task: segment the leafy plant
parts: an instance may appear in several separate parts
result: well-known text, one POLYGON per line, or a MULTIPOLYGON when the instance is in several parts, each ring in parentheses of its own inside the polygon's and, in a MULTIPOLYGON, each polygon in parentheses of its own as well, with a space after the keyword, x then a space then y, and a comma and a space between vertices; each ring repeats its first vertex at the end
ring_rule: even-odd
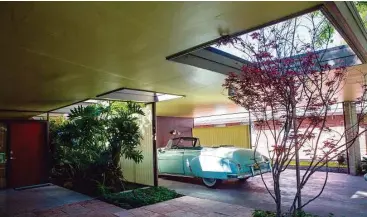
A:
POLYGON ((108 122, 109 127, 107 129, 108 139, 112 156, 112 160, 115 167, 118 167, 122 156, 128 159, 132 159, 136 162, 141 162, 143 158, 141 151, 137 150, 138 145, 139 145, 142 138, 141 134, 139 130, 138 119, 138 115, 144 115, 142 108, 137 104, 128 102, 126 107, 118 107, 119 109, 114 110, 112 117, 108 122))
POLYGON ((55 119, 50 122, 50 134, 53 153, 53 163, 52 174, 54 178, 60 182, 67 182, 69 187, 80 188, 104 194, 107 190, 116 191, 124 188, 123 183, 123 174, 120 165, 120 158, 123 157, 130 159, 137 163, 141 162, 143 158, 141 151, 138 150, 142 137, 139 127, 139 116, 144 116, 142 105, 131 102, 108 102, 101 104, 88 105, 87 107, 80 106, 71 110, 69 117, 67 119, 63 118, 55 119))
POLYGON ((355 4, 358 11, 366 29, 367 29, 367 2, 363 1, 356 1, 355 4))
POLYGON ((105 176, 103 176, 103 182, 96 181, 97 185, 97 188, 98 194, 104 196, 111 193, 111 189, 112 191, 111 187, 105 185, 105 176))

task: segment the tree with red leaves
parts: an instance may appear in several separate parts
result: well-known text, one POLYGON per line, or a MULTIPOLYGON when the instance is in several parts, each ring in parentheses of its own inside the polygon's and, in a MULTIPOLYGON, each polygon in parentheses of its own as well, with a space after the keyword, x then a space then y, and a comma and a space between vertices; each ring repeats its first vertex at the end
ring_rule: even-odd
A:
POLYGON ((253 145, 258 148, 260 136, 265 136, 267 142, 266 146, 272 163, 272 183, 267 183, 261 175, 264 184, 269 193, 274 200, 278 217, 285 214, 294 215, 321 195, 326 185, 328 178, 328 169, 326 169, 324 182, 319 192, 314 197, 303 203, 301 191, 319 168, 328 167, 328 163, 344 153, 364 131, 358 130, 348 142, 343 140, 345 134, 359 126, 363 121, 366 108, 364 101, 366 93, 364 84, 360 85, 362 94, 357 100, 359 111, 357 124, 350 129, 345 129, 345 133, 334 135, 324 139, 324 135, 333 131, 327 124, 327 118, 333 114, 333 109, 337 103, 346 80, 348 72, 345 61, 324 61, 333 32, 332 27, 318 12, 305 15, 301 18, 296 18, 253 32, 245 37, 225 38, 219 42, 218 46, 232 46, 242 52, 244 57, 249 62, 242 66, 241 73, 232 73, 227 77, 223 86, 232 93, 229 97, 232 101, 248 110, 255 119, 257 135, 253 145), (283 213, 282 194, 280 180, 282 173, 286 170, 293 159, 296 159, 296 170, 297 184, 293 202, 287 211, 283 213), (299 164, 299 153, 301 149, 310 157, 310 163, 301 176, 299 164), (264 131, 270 132, 270 138, 264 131), (319 41, 322 34, 323 40, 319 41), (306 20, 309 24, 304 24, 306 20), (325 32, 325 28, 330 30, 325 32))

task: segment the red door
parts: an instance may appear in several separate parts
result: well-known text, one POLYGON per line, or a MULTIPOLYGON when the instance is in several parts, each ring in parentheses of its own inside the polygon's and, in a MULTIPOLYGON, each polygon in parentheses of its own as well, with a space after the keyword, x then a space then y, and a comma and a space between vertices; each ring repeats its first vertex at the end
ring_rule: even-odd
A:
POLYGON ((45 180, 47 161, 46 155, 47 151, 46 146, 46 122, 39 122, 31 121, 29 122, 20 122, 10 123, 9 126, 10 159, 9 164, 9 187, 18 187, 39 184, 43 183, 45 180))

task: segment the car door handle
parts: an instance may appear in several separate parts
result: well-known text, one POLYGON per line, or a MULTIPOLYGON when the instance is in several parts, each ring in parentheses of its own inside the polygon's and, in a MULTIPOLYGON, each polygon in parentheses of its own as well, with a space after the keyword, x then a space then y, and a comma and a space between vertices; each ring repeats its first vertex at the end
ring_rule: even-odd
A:
POLYGON ((13 157, 10 157, 10 160, 15 160, 17 158, 13 157))

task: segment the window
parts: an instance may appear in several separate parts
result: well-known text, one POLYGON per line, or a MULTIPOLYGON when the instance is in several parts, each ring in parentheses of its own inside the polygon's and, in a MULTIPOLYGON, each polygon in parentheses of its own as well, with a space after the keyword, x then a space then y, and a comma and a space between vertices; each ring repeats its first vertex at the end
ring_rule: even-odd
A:
POLYGON ((195 138, 189 138, 191 137, 186 138, 182 137, 184 138, 179 138, 173 139, 171 148, 173 149, 188 148, 196 147, 197 143, 196 145, 197 139, 195 138))

